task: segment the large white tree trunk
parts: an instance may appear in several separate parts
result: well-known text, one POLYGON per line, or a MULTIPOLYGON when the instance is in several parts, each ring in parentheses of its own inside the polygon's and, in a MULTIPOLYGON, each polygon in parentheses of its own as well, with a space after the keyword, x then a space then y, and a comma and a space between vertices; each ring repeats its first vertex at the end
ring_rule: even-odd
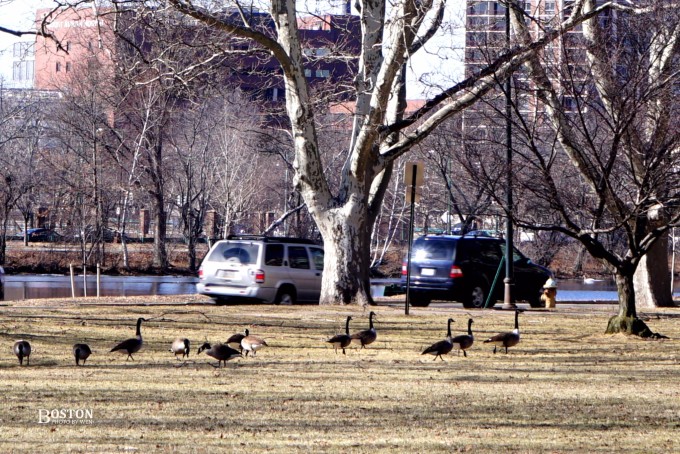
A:
POLYGON ((647 254, 642 257, 634 275, 635 298, 638 305, 643 308, 664 307, 673 306, 671 291, 670 271, 668 261, 668 234, 666 233, 656 241, 647 254))
POLYGON ((367 271, 370 265, 370 238, 371 226, 367 225, 368 219, 364 202, 346 205, 343 209, 333 210, 326 215, 318 216, 317 224, 323 236, 325 255, 320 305, 349 304, 357 304, 363 306, 374 303, 371 297, 369 277, 367 271))

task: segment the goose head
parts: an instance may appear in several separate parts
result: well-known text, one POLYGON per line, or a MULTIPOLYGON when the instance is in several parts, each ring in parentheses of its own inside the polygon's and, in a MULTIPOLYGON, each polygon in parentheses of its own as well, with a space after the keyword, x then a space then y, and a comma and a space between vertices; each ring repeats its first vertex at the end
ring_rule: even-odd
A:
POLYGON ((211 349, 211 347, 210 343, 206 342, 205 342, 198 348, 197 353, 198 354, 199 354, 204 351, 207 350, 211 349))

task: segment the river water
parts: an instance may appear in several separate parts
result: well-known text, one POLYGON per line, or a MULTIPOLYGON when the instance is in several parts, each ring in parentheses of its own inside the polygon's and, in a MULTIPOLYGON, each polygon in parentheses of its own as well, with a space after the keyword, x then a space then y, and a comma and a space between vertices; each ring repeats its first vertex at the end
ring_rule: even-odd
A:
MULTIPOLYGON (((130 296, 195 294, 198 279, 194 277, 160 276, 102 276, 100 282, 100 296, 130 296)), ((71 298, 70 277, 61 275, 5 275, 4 296, 0 295, 0 300, 9 301, 42 298, 71 298)), ((602 280, 587 284, 580 280, 560 280, 557 294, 557 301, 592 301, 613 302, 617 300, 616 286, 612 280, 602 280)), ((96 275, 88 275, 85 280, 82 275, 75 277, 75 297, 83 297, 86 281, 88 296, 96 296, 97 288, 96 275)), ((382 296, 385 286, 399 282, 399 279, 385 279, 373 282, 372 289, 374 296, 382 296)), ((680 299, 680 280, 676 280, 674 296, 680 299)))
MULTIPOLYGON (((100 283, 100 296, 130 296, 192 294, 196 293, 195 284, 198 278, 190 277, 162 276, 101 276, 100 283)), ((72 296, 71 292, 70 277, 61 275, 14 275, 5 277, 4 296, 0 300, 11 301, 41 298, 68 298, 72 296)), ((74 278, 76 298, 84 295, 86 287, 88 296, 97 296, 97 281, 95 275, 88 275, 86 279, 81 275, 74 278)))

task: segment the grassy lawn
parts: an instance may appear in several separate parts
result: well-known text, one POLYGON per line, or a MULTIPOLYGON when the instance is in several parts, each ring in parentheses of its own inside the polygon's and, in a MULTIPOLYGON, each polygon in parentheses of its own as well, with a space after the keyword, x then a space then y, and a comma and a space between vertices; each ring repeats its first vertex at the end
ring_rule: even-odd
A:
POLYGON ((651 328, 672 338, 658 342, 603 334, 612 307, 583 310, 558 307, 554 312, 527 311, 520 315, 521 343, 505 355, 480 342, 489 335, 512 329, 512 312, 432 308, 411 310, 411 316, 405 316, 401 307, 377 306, 378 340, 363 351, 351 346, 346 355, 336 354, 325 339, 344 330, 345 317, 352 314, 351 331, 366 328, 368 314, 353 307, 271 306, 77 305, 66 301, 44 307, 22 302, 0 308, 0 392, 0 452, 218 452, 459 452, 680 452, 680 309, 645 312, 651 328), (194 353, 202 341, 219 342, 247 327, 270 344, 255 356, 234 360, 221 370, 210 366, 215 360, 194 353), (443 362, 419 354, 425 347, 445 336, 447 317, 453 317, 455 335, 464 332, 468 316, 473 316, 476 342, 466 357, 448 354, 443 362), (87 409, 92 411, 91 424, 39 424, 40 409, 87 409), (146 347, 132 361, 109 351, 120 340, 134 336, 134 323, 139 316, 151 319, 141 327, 146 347), (190 337, 193 351, 188 361, 178 362, 168 350, 174 337, 190 337), (34 350, 28 367, 20 367, 10 348, 19 337, 30 341, 34 350), (94 351, 85 367, 76 368, 70 347, 77 342, 87 342, 94 351))

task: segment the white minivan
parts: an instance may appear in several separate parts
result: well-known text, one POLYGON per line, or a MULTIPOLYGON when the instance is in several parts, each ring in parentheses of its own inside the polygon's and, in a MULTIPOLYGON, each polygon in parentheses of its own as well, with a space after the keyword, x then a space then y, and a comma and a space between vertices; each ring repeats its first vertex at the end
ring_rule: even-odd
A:
POLYGON ((199 281, 196 292, 212 297, 218 304, 241 301, 254 301, 278 304, 319 303, 324 257, 323 248, 310 240, 284 237, 271 237, 251 235, 233 235, 224 240, 216 242, 205 257, 199 269, 199 281))

